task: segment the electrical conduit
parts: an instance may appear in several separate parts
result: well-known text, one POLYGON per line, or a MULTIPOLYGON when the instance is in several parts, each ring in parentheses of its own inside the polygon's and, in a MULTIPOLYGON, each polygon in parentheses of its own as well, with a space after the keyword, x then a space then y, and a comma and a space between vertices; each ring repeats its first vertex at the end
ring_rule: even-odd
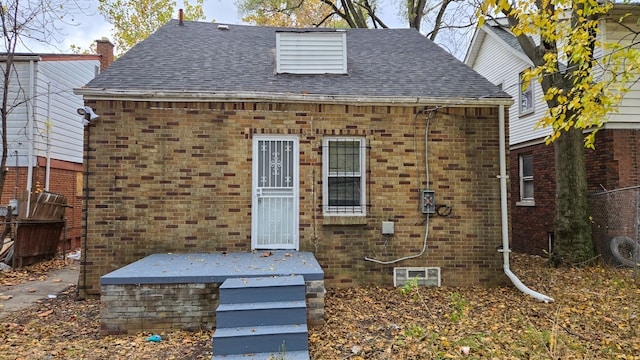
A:
MULTIPOLYGON (((407 256, 392 260, 388 261, 383 261, 367 257, 363 260, 385 265, 394 264, 406 260, 416 258, 422 256, 425 252, 427 247, 427 243, 429 231, 429 215, 427 215, 426 219, 424 240, 423 241, 423 246, 421 251, 419 254, 407 256)), ((428 114, 426 121, 425 130, 425 161, 426 183, 428 187, 429 181, 429 173, 428 150, 428 143, 429 125, 435 110, 431 110, 428 114)), ((417 118, 418 114, 417 112, 414 122, 417 118)))
POLYGON ((499 105, 499 143, 500 149, 499 158, 500 166, 500 175, 498 176, 500 180, 501 202, 502 246, 501 251, 503 255, 503 268, 506 275, 517 288, 524 293, 546 303, 554 302, 554 299, 533 290, 524 285, 516 275, 510 270, 509 261, 509 254, 511 251, 509 245, 507 195, 506 151, 505 126, 505 113, 504 104, 499 105))

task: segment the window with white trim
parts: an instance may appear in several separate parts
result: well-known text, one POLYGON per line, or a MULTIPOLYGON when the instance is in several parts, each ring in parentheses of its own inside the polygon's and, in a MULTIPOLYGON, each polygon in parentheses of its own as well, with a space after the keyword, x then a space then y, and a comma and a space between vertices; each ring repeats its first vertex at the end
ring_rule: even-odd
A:
POLYGON ((519 95, 520 101, 519 110, 521 115, 530 113, 534 111, 534 96, 533 92, 534 86, 532 79, 527 85, 523 80, 524 71, 519 74, 520 96, 519 95))
POLYGON ((366 148, 365 138, 340 137, 328 137, 323 140, 323 214, 331 216, 366 216, 366 198, 365 194, 366 184, 366 160, 365 156, 366 148))
POLYGON ((534 202, 533 161, 533 155, 529 154, 527 155, 519 155, 519 168, 520 190, 520 202, 534 202))

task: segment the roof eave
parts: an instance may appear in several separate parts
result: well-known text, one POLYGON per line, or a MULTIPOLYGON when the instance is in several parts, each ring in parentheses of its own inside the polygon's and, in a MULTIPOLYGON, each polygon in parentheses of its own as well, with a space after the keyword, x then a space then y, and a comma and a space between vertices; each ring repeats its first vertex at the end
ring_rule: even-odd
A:
POLYGON ((459 106, 471 105, 480 106, 490 106, 505 105, 510 106, 513 102, 512 98, 497 97, 466 98, 462 97, 452 98, 425 97, 419 96, 383 96, 349 95, 307 94, 257 92, 238 92, 234 91, 224 92, 189 91, 183 90, 172 91, 168 90, 133 90, 80 88, 74 90, 74 94, 83 96, 84 100, 114 100, 137 101, 145 100, 162 101, 215 102, 261 102, 307 103, 344 104, 395 106, 436 105, 459 106))

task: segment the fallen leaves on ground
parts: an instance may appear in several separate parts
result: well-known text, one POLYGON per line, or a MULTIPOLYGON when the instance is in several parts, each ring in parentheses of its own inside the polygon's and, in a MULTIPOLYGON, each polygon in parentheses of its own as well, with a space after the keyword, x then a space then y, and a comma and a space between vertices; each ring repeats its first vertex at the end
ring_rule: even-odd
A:
MULTIPOLYGON (((640 289, 634 281, 634 270, 603 267, 553 269, 545 266, 545 258, 514 254, 511 268, 528 287, 556 299, 554 303, 547 304, 540 302, 512 287, 498 288, 396 288, 374 287, 329 290, 326 296, 326 321, 323 326, 311 328, 308 336, 311 359, 602 359, 637 359, 640 352, 640 300, 640 289)), ((131 335, 100 336, 99 299, 76 300, 74 287, 59 296, 13 314, 0 322, 0 359, 211 359, 211 331, 162 333, 159 343, 146 341, 152 334, 143 333, 131 335)))
POLYGON ((53 260, 46 261, 31 265, 26 266, 20 269, 11 269, 7 271, 0 271, 0 286, 11 286, 37 280, 44 281, 50 271, 61 269, 73 262, 61 259, 51 259, 53 260))

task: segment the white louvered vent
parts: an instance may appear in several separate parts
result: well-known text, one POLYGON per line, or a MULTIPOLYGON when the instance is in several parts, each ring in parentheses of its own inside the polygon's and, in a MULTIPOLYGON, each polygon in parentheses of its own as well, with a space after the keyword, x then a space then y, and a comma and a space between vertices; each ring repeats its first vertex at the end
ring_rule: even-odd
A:
POLYGON ((417 286, 441 286, 440 267, 396 267, 394 270, 394 286, 397 287, 403 286, 413 279, 417 279, 417 286))
POLYGON ((277 73, 308 74, 347 74, 347 58, 346 35, 346 31, 339 31, 331 32, 324 31, 320 32, 276 32, 276 41, 277 73))

